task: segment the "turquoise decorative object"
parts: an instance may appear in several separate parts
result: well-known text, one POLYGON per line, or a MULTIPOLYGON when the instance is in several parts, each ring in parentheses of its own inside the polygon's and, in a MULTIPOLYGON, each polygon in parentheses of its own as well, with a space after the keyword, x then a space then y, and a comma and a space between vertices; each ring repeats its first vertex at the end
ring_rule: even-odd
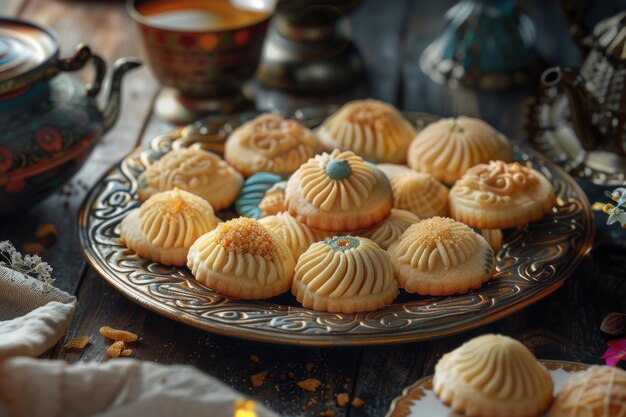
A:
POLYGON ((337 159, 333 159, 327 163, 326 168, 326 173, 328 177, 334 180, 341 180, 349 178, 352 172, 349 162, 346 160, 337 159))
POLYGON ((475 89, 492 90, 504 89, 536 82, 542 66, 542 62, 535 47, 536 39, 535 28, 529 18, 518 11, 515 0, 463 0, 448 11, 445 17, 446 25, 441 35, 426 48, 420 59, 420 67, 433 81, 453 87, 463 87, 475 89))
POLYGON ((259 205, 264 196, 266 191, 270 189, 275 184, 284 180, 284 178, 278 175, 272 173, 262 172, 253 175, 246 179, 239 195, 235 203, 235 209, 240 216, 248 217, 258 219, 263 216, 263 212, 259 207, 259 205))
POLYGON ((360 245, 361 241, 358 237, 347 236, 339 237, 335 237, 326 239, 325 242, 334 252, 342 252, 348 250, 357 248, 360 245))

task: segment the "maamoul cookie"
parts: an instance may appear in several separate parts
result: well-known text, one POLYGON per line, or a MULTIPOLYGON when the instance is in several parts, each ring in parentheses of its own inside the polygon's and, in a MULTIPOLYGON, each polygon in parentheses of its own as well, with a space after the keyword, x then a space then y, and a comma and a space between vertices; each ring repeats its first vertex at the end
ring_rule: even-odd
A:
POLYGON ((208 152, 196 147, 171 150, 147 168, 138 178, 137 193, 140 201, 145 201, 156 193, 171 190, 176 188, 190 192, 201 197, 210 203, 214 210, 218 211, 231 205, 235 200, 243 184, 243 177, 231 166, 214 153, 208 152))
POLYGON ((487 242, 466 225, 449 218, 433 217, 412 225, 388 249, 392 259, 395 273, 400 288, 404 288, 409 292, 435 296, 465 293, 470 289, 477 288, 490 279, 495 265, 495 260, 493 251, 487 242))
POLYGON ((263 197, 261 201, 258 206, 261 211, 266 215, 271 215, 286 211, 287 209, 285 201, 285 197, 286 181, 282 181, 275 184, 265 192, 263 197))
POLYGON ((329 151, 334 149, 351 150, 365 159, 376 162, 382 162, 405 163, 407 150, 416 133, 415 129, 392 105, 376 100, 368 99, 349 102, 343 106, 323 123, 318 130, 318 135, 322 143, 329 151))
POLYGON ((512 149, 507 138, 482 120, 460 116, 462 117, 443 119, 427 126, 413 139, 408 152, 408 165, 416 171, 429 172, 446 185, 451 185, 471 167, 480 163, 486 163, 491 160, 499 160, 510 161, 512 157, 512 149))
POLYGON ((331 154, 325 153, 315 156, 300 167, 288 180, 285 198, 289 212, 300 221, 313 228, 325 231, 347 232, 371 227, 381 221, 389 215, 392 205, 392 196, 390 184, 385 175, 373 165, 368 163, 351 151, 341 152, 335 149, 331 154))
POLYGON ((441 401, 457 412, 469 417, 537 417, 547 410, 552 400, 553 382, 548 371, 523 344, 507 336, 488 334, 472 339, 453 351, 444 355, 437 364, 433 381, 434 391, 441 401))
POLYGON ((374 228, 359 234, 370 239, 376 243, 383 249, 388 249, 390 245, 400 237, 409 226, 420 221, 420 219, 414 214, 406 210, 392 209, 390 215, 379 225, 374 228))
POLYGON ((516 162, 508 164, 502 161, 490 161, 489 164, 480 164, 470 169, 451 189, 449 196, 451 216, 456 219, 473 227, 493 229, 516 227, 541 218, 552 209, 556 202, 554 189, 550 181, 537 171, 526 167, 516 162))
POLYGON ((247 177, 258 172, 269 172, 284 176, 288 176, 295 171, 298 167, 320 151, 321 147, 316 136, 313 132, 296 120, 287 120, 276 114, 263 114, 247 122, 233 131, 226 141, 224 155, 226 160, 247 177))
POLYGON ((448 204, 448 189, 431 175, 427 173, 410 172, 405 175, 395 177, 390 181, 393 195, 393 204, 394 208, 410 211, 419 217, 423 219, 435 216, 447 216, 449 211, 448 204))
POLYGON ((306 225, 298 221, 287 212, 282 212, 275 215, 264 217, 258 221, 265 227, 279 236, 290 250, 295 260, 297 260, 301 254, 305 252, 312 244, 318 240, 313 231, 306 225))
POLYGON ((120 238, 123 244, 143 258, 166 265, 184 266, 187 259, 188 250, 198 237, 212 230, 218 225, 219 221, 215 216, 212 207, 207 201, 196 195, 182 190, 175 190, 158 193, 149 198, 140 208, 132 211, 122 220, 120 228, 120 238))
POLYGON ((254 219, 240 217, 220 224, 216 229, 199 237, 189 250, 187 265, 196 279, 206 286, 228 297, 250 299, 261 299, 278 295, 288 290, 292 283, 295 262, 288 248, 281 239, 254 219))
POLYGON ((235 202, 235 208, 238 214, 242 216, 259 219, 265 214, 260 206, 266 192, 276 184, 284 180, 280 175, 269 173, 257 173, 246 179, 239 195, 235 202))
POLYGON ((314 243, 298 260, 292 288, 292 292, 303 306, 318 311, 326 311, 336 313, 352 313, 375 310, 390 304, 398 293, 397 284, 394 278, 389 255, 371 240, 360 237, 346 236, 330 238, 322 242, 314 243))
POLYGON ((566 381, 553 404, 550 410, 549 417, 626 417, 626 371, 616 367, 604 366, 593 366, 584 371, 576 373, 566 381))
POLYGON ((499 252, 502 247, 503 243, 503 234, 501 229, 487 229, 473 228, 475 232, 481 235, 487 242, 495 253, 499 252))

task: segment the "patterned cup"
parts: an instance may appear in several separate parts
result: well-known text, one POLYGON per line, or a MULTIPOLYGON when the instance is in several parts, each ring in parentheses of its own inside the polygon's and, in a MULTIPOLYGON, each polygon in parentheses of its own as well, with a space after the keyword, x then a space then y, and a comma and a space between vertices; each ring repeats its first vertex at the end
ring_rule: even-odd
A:
POLYGON ((165 119, 177 123, 187 123, 209 112, 235 110, 243 83, 252 78, 259 62, 263 42, 271 14, 267 12, 236 9, 231 3, 237 4, 243 1, 215 0, 208 1, 196 0, 128 0, 127 7, 130 14, 139 26, 150 65, 156 77, 165 87, 157 99, 156 112, 165 119), (219 8, 228 8, 221 17, 219 8))

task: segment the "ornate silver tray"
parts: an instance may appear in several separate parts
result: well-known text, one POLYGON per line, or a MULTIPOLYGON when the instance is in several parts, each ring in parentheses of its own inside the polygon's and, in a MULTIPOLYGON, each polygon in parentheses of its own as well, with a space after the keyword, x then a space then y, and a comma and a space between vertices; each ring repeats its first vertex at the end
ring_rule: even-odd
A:
MULTIPOLYGON (((205 148, 219 152, 230 131, 257 114, 249 112, 231 116, 216 116, 154 139, 149 149, 136 151, 125 158, 102 178, 87 195, 79 213, 79 242, 84 255, 96 272, 111 285, 133 301, 159 314, 198 328, 225 335, 268 342, 307 345, 378 345, 431 339, 464 331, 496 320, 541 299, 561 286, 591 246, 594 233, 593 220, 588 200, 573 179, 559 168, 534 152, 524 148, 516 148, 516 160, 530 162, 553 182, 556 190, 558 205, 551 213, 540 220, 506 233, 505 244, 498 254, 495 277, 479 289, 464 295, 432 298, 401 294, 392 305, 374 312, 357 314, 338 314, 318 312, 300 307, 290 293, 262 301, 228 299, 196 282, 187 268, 168 267, 139 258, 119 243, 119 224, 128 211, 139 206, 136 196, 137 176, 151 163, 169 150, 198 143, 205 148)), ((330 108, 306 108, 291 115, 311 127, 317 126, 334 109, 330 108)), ((432 116, 407 112, 405 116, 419 129, 436 118, 432 116)), ((232 217, 232 213, 224 213, 224 217, 232 217)))

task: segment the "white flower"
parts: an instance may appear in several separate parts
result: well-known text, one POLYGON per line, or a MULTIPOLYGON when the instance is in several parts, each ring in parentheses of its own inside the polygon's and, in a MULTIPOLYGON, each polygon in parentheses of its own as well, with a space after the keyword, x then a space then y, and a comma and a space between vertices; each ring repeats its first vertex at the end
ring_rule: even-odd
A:
POLYGON ((607 220, 607 224, 610 225, 616 222, 618 222, 622 224, 626 224, 626 210, 624 210, 618 207, 614 207, 614 208, 608 210, 609 216, 607 220))
POLYGON ((622 187, 619 187, 612 192, 610 196, 617 204, 615 205, 619 206, 625 203, 626 203, 626 188, 622 187))

